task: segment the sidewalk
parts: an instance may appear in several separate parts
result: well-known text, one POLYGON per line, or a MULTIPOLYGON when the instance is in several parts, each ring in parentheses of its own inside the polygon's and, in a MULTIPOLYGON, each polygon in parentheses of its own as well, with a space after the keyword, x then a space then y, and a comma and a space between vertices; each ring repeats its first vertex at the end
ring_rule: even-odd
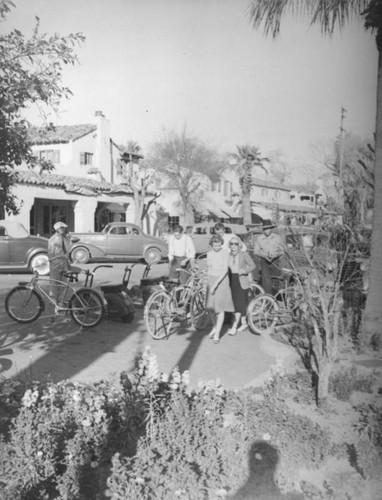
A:
MULTIPOLYGON (((167 340, 153 340, 146 331, 142 316, 142 309, 137 309, 134 320, 130 325, 115 321, 105 320, 97 328, 83 331, 71 320, 67 321, 57 318, 55 323, 51 323, 49 307, 36 322, 24 325, 16 323, 7 316, 3 306, 6 293, 24 277, 5 275, 0 292, 0 375, 10 378, 43 379, 48 377, 54 381, 68 379, 88 383, 119 376, 122 371, 132 372, 139 357, 148 345, 156 355, 160 372, 170 373, 177 365, 180 371, 190 370, 190 385, 195 388, 199 380, 208 380, 219 379, 228 388, 248 387, 261 384, 266 377, 271 366, 280 358, 287 363, 294 363, 298 356, 293 348, 272 340, 269 336, 257 336, 246 330, 233 337, 224 334, 229 327, 225 324, 220 344, 215 344, 207 338, 209 330, 200 331, 182 330, 172 336, 167 340)), ((98 283, 105 281, 120 282, 124 265, 120 265, 99 273, 98 283)), ((137 283, 143 271, 137 269, 129 286, 137 283)), ((156 271, 160 276, 164 272, 159 266, 156 271)))
POLYGON ((127 325, 119 322, 105 321, 95 329, 82 331, 72 321, 66 322, 60 318, 52 325, 50 318, 46 316, 29 325, 21 325, 12 322, 2 313, 0 317, 1 325, 0 332, 8 331, 7 336, 1 335, 0 354, 0 364, 3 376, 27 379, 44 379, 49 378, 55 381, 67 379, 88 383, 119 376, 121 372, 134 370, 136 360, 148 345, 156 355, 160 372, 170 373, 177 365, 181 372, 189 369, 191 387, 196 387, 199 380, 219 379, 228 388, 246 387, 260 384, 266 376, 271 366, 280 358, 284 360, 293 360, 297 356, 291 348, 267 338, 260 337, 249 332, 242 332, 234 337, 223 335, 220 344, 215 344, 207 338, 208 330, 202 332, 187 330, 173 335, 167 340, 153 340, 145 330, 142 317, 142 311, 138 311, 134 322, 127 325))

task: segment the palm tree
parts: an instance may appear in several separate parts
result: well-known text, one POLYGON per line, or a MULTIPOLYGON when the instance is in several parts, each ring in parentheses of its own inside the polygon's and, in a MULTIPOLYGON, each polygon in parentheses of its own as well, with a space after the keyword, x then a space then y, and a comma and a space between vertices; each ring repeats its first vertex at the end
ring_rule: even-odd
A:
POLYGON ((377 111, 376 118, 376 148, 374 172, 374 195, 373 228, 371 246, 370 273, 370 281, 368 297, 366 302, 363 334, 381 350, 382 344, 382 311, 380 305, 382 294, 382 0, 320 0, 251 0, 249 8, 250 23, 256 28, 263 26, 266 35, 271 34, 274 38, 279 34, 281 19, 286 12, 305 14, 309 16, 312 24, 319 23, 324 34, 332 34, 337 27, 342 27, 353 16, 365 17, 365 29, 369 29, 376 34, 376 42, 378 53, 377 111))
POLYGON ((250 196, 251 194, 251 189, 254 184, 254 173, 257 168, 261 168, 268 174, 267 170, 262 163, 270 159, 261 156, 260 149, 254 146, 246 145, 244 146, 237 146, 237 153, 232 153, 228 156, 234 161, 234 166, 239 178, 240 185, 242 192, 242 204, 243 224, 247 225, 251 224, 252 220, 250 196))

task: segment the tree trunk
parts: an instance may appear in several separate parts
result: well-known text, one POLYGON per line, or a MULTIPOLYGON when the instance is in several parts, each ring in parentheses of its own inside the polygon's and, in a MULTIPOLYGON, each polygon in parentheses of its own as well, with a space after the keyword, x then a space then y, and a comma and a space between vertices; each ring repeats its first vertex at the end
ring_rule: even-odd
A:
POLYGON ((184 203, 183 202, 184 220, 184 229, 188 226, 193 226, 195 221, 194 218, 194 213, 191 205, 187 205, 184 203))
POLYGON ((327 406, 329 391, 329 381, 332 368, 332 365, 325 355, 326 354, 322 354, 319 363, 318 379, 317 390, 317 405, 322 408, 324 408, 327 406))
POLYGON ((133 191, 135 204, 135 208, 134 223, 140 227, 142 230, 142 223, 143 223, 142 219, 142 215, 144 202, 144 198, 138 191, 134 189, 133 191))
POLYGON ((252 223, 251 203, 250 200, 250 193, 247 193, 243 192, 242 206, 243 222, 244 225, 248 225, 252 223))
POLYGON ((366 302, 363 332, 366 341, 370 341, 380 350, 382 346, 382 310, 381 306, 382 292, 382 45, 377 36, 378 54, 378 73, 377 96, 376 131, 376 148, 374 174, 374 201, 371 246, 370 269, 370 283, 366 302))

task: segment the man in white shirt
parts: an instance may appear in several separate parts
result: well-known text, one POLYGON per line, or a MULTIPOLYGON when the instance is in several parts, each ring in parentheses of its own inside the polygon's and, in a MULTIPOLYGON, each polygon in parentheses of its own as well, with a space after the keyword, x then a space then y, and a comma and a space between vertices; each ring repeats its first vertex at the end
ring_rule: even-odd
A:
POLYGON ((196 251, 191 237, 183 233, 183 227, 179 225, 174 227, 173 234, 169 240, 169 246, 168 255, 170 267, 169 268, 169 279, 174 279, 179 278, 183 284, 187 279, 187 273, 179 273, 178 269, 181 267, 185 268, 188 264, 192 264, 193 259, 195 259, 196 251))

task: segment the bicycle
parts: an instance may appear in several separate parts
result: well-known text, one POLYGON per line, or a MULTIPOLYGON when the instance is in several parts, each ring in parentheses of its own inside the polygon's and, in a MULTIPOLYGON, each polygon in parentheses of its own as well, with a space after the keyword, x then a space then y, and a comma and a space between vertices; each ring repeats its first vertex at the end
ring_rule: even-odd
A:
MULTIPOLYGON (((55 311, 57 315, 61 315, 69 313, 74 321, 83 328, 88 328, 97 326, 103 319, 105 311, 106 302, 103 296, 97 291, 88 287, 84 287, 76 290, 70 283, 78 282, 78 275, 82 270, 78 268, 65 272, 66 281, 63 281, 41 277, 36 270, 30 282, 21 282, 8 293, 5 299, 5 308, 9 317, 16 322, 25 324, 30 323, 38 319, 44 311, 47 301, 55 307, 55 311), (63 306, 59 306, 55 298, 50 295, 49 291, 52 283, 64 288, 63 295, 63 306)), ((85 274, 87 278, 92 274, 89 270, 85 270, 85 274)))
MULTIPOLYGON (((263 293, 251 300, 247 309, 247 320, 251 330, 255 333, 260 334, 268 334, 272 332, 278 323, 282 320, 292 322, 296 320, 299 312, 301 311, 302 299, 302 291, 295 273, 285 269, 280 279, 276 278, 278 282, 283 281, 283 286, 276 291, 275 295, 263 293)), ((284 325, 289 323, 283 323, 284 325)))
POLYGON ((208 320, 208 314, 206 310, 207 281, 205 271, 195 267, 188 270, 182 269, 190 275, 187 281, 184 285, 179 285, 172 280, 163 280, 160 284, 160 289, 152 294, 147 301, 144 310, 144 319, 147 330, 153 338, 157 340, 167 338, 173 333, 173 328, 175 325, 188 320, 196 330, 201 330, 206 327, 208 320))

